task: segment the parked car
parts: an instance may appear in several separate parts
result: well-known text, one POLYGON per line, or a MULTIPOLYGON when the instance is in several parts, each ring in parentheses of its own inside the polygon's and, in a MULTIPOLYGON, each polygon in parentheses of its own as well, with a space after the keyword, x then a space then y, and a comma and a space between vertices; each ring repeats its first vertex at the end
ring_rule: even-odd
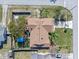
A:
POLYGON ((55 0, 51 0, 49 1, 55 3, 57 1, 55 0))
POLYGON ((61 53, 57 53, 56 56, 56 58, 61 58, 62 56, 62 54, 61 53))

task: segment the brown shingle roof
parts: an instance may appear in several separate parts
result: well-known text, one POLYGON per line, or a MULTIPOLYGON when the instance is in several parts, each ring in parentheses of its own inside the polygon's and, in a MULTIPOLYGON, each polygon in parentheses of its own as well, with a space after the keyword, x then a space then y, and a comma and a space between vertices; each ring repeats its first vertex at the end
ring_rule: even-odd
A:
POLYGON ((36 45, 34 44, 39 44, 37 45, 43 44, 45 46, 43 47, 48 47, 48 45, 50 45, 49 37, 48 33, 52 31, 54 31, 54 26, 53 19, 51 18, 28 18, 28 25, 30 32, 30 47, 35 47, 36 45))
POLYGON ((39 24, 44 25, 53 25, 53 19, 51 18, 28 18, 28 25, 35 25, 39 24))

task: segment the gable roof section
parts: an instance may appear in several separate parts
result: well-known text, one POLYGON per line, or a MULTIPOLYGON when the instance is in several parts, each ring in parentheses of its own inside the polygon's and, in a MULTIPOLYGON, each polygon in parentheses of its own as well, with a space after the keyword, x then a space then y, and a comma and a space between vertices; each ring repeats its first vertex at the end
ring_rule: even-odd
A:
POLYGON ((49 18, 28 18, 28 25, 40 25, 38 24, 45 25, 53 25, 53 20, 55 19, 49 18))
POLYGON ((39 30, 38 27, 40 26, 36 26, 34 29, 34 30, 31 31, 30 40, 30 46, 32 47, 36 47, 34 46, 43 44, 44 46, 44 47, 48 45, 49 44, 50 45, 49 39, 48 36, 48 32, 45 30, 47 29, 44 29, 41 25, 39 30))
POLYGON ((28 18, 28 25, 29 27, 33 27, 40 26, 40 25, 44 27, 48 32, 53 31, 55 30, 54 25, 54 19, 52 18, 28 18))
POLYGON ((37 45, 40 46, 38 45, 42 45, 42 47, 49 47, 50 44, 48 32, 49 34, 50 30, 51 32, 53 28, 54 30, 54 25, 53 21, 55 21, 51 18, 28 18, 27 21, 28 19, 27 23, 28 21, 28 26, 29 30, 31 28, 34 30, 31 30, 30 35, 30 47, 37 47, 37 45))

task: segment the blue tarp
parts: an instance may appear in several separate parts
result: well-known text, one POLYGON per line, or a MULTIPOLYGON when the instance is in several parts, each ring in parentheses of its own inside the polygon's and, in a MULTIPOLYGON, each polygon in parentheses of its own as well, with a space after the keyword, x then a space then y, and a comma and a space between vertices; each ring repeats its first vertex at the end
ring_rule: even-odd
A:
POLYGON ((25 39, 23 37, 19 37, 18 39, 17 37, 17 42, 23 43, 24 41, 25 43, 25 39))

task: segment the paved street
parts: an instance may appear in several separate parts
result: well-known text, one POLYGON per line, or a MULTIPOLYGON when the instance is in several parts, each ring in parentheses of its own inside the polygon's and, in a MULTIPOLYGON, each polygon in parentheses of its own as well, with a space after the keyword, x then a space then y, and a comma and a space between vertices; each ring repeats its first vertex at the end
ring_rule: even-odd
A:
POLYGON ((59 5, 67 7, 69 9, 70 9, 77 5, 77 0, 56 0, 55 3, 51 2, 51 0, 34 0, 34 3, 33 0, 0 0, 0 4, 6 4, 10 5, 14 4, 19 5, 59 5))
MULTIPOLYGON (((7 4, 11 5, 11 4, 24 5, 51 5, 55 3, 51 2, 51 0, 34 0, 34 3, 33 0, 0 0, 0 4, 7 4)), ((55 4, 64 5, 63 2, 65 0, 57 0, 57 3, 55 4)))
POLYGON ((68 54, 62 54, 61 52, 61 58, 56 58, 56 55, 52 55, 48 53, 44 54, 46 53, 32 53, 32 59, 73 59, 72 56, 73 54, 72 53, 68 54))

